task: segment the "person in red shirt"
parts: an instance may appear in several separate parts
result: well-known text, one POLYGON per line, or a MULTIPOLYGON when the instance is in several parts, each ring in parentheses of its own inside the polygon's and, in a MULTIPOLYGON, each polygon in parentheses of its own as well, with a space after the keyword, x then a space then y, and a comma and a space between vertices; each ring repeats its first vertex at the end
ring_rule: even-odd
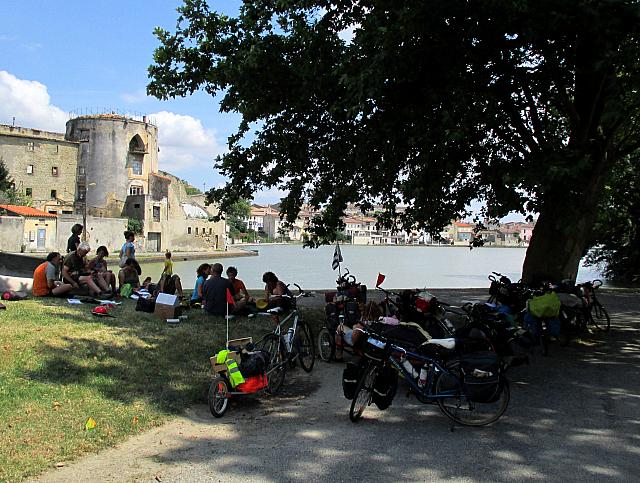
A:
POLYGON ((63 260, 59 252, 52 252, 47 256, 47 260, 38 266, 34 272, 32 293, 34 297, 51 296, 60 296, 72 290, 73 286, 67 283, 60 282, 60 266, 63 260))
POLYGON ((245 309, 247 306, 247 304, 255 303, 255 301, 249 294, 247 290, 245 285, 242 280, 236 278, 238 272, 236 267, 230 266, 226 272, 228 279, 234 287, 235 293, 234 298, 236 307, 235 312, 245 309))

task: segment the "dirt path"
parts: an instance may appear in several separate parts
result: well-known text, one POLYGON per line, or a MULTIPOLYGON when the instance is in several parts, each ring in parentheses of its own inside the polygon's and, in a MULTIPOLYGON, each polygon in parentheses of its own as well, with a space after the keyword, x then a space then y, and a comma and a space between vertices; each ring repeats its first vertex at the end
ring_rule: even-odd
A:
POLYGON ((442 480, 471 481, 576 481, 581 480, 636 481, 640 464, 640 344, 640 300, 637 294, 603 295, 602 300, 614 314, 612 332, 606 336, 596 335, 564 349, 552 345, 550 357, 536 359, 531 365, 515 369, 510 373, 512 400, 505 416, 490 428, 473 429, 457 427, 452 433, 450 423, 434 406, 422 405, 401 390, 387 412, 369 408, 359 424, 348 421, 349 402, 342 397, 340 379, 343 366, 318 362, 310 376, 297 369, 288 373, 284 393, 277 397, 246 398, 235 400, 224 417, 215 420, 204 406, 194 407, 173 422, 96 455, 91 455, 42 476, 39 481, 334 481, 442 480))

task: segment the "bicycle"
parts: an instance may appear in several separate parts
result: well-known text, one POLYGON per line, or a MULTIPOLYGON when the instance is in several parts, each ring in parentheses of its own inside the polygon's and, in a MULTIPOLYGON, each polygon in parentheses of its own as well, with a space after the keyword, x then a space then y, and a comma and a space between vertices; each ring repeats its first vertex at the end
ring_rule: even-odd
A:
POLYGON ((313 368, 315 359, 315 349, 311 327, 302 320, 302 314, 297 307, 297 300, 302 297, 310 297, 314 295, 306 292, 297 284, 292 284, 298 289, 299 293, 293 296, 282 295, 281 298, 290 300, 292 306, 290 311, 284 319, 280 320, 281 315, 286 311, 281 307, 274 307, 256 315, 272 317, 276 324, 274 331, 266 335, 255 344, 257 348, 265 350, 271 355, 267 369, 267 391, 271 394, 276 394, 283 385, 288 367, 298 361, 305 372, 311 372, 313 368), (283 327, 290 324, 292 326, 283 334, 283 327))
POLYGON ((432 339, 425 345, 432 350, 433 355, 420 354, 403 348, 374 333, 362 330, 366 336, 362 351, 366 359, 365 367, 356 387, 350 409, 349 416, 352 422, 358 422, 365 410, 373 401, 376 379, 379 372, 386 366, 391 367, 406 380, 418 400, 423 403, 437 403, 442 413, 455 423, 467 426, 483 426, 493 423, 503 415, 510 401, 509 384, 498 365, 494 372, 478 371, 487 377, 483 396, 472 389, 472 378, 476 373, 465 374, 464 357, 447 360, 437 355, 440 350, 451 351, 455 350, 455 339, 432 339), (415 376, 406 369, 404 362, 409 358, 421 365, 420 383, 416 381, 415 376), (427 371, 423 379, 422 371, 427 371))
POLYGON ((586 303, 586 307, 588 311, 588 321, 594 325, 598 329, 604 332, 608 332, 610 329, 610 317, 606 309, 605 309, 597 298, 596 293, 597 289, 602 285, 602 280, 593 280, 593 281, 580 284, 577 285, 586 303))

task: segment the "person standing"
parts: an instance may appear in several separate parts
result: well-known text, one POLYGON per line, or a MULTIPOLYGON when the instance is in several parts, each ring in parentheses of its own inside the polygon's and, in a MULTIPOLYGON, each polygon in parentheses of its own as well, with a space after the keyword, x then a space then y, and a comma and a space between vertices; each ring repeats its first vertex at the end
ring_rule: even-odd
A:
POLYGON ((62 262, 61 254, 57 252, 52 252, 48 254, 46 261, 41 264, 35 269, 33 277, 33 283, 32 294, 34 297, 53 296, 59 296, 65 294, 73 289, 72 285, 68 283, 62 283, 60 280, 60 266, 62 262))
POLYGON ((165 258, 163 271, 162 275, 168 275, 170 278, 173 274, 173 264, 171 259, 172 255, 168 250, 165 254, 165 258))
POLYGON ((211 315, 224 316, 229 312, 227 304, 227 291, 228 289, 233 297, 235 293, 234 287, 228 279, 222 277, 223 267, 220 263, 216 263, 211 266, 209 279, 204 282, 203 289, 204 308, 207 313, 211 315))
POLYGON ((84 227, 80 224, 74 224, 71 229, 72 235, 69 237, 66 250, 66 253, 74 252, 78 247, 79 244, 81 243, 80 236, 82 234, 84 227))
POLYGON ((119 264, 120 268, 124 268, 127 261, 129 258, 135 259, 135 246, 134 244, 135 236, 134 232, 128 230, 124 232, 125 242, 122 247, 120 253, 120 260, 119 264))

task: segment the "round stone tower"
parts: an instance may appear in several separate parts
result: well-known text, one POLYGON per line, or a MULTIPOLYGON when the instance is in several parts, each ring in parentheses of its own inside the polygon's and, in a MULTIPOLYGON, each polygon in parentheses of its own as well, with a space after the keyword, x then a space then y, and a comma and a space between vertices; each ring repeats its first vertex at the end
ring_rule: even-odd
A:
POLYGON ((80 143, 77 179, 78 184, 77 191, 79 204, 85 203, 87 213, 94 216, 121 217, 127 196, 149 194, 149 175, 158 172, 158 156, 157 127, 147 121, 146 116, 139 120, 116 114, 99 114, 75 117, 66 123, 66 139, 80 143))

